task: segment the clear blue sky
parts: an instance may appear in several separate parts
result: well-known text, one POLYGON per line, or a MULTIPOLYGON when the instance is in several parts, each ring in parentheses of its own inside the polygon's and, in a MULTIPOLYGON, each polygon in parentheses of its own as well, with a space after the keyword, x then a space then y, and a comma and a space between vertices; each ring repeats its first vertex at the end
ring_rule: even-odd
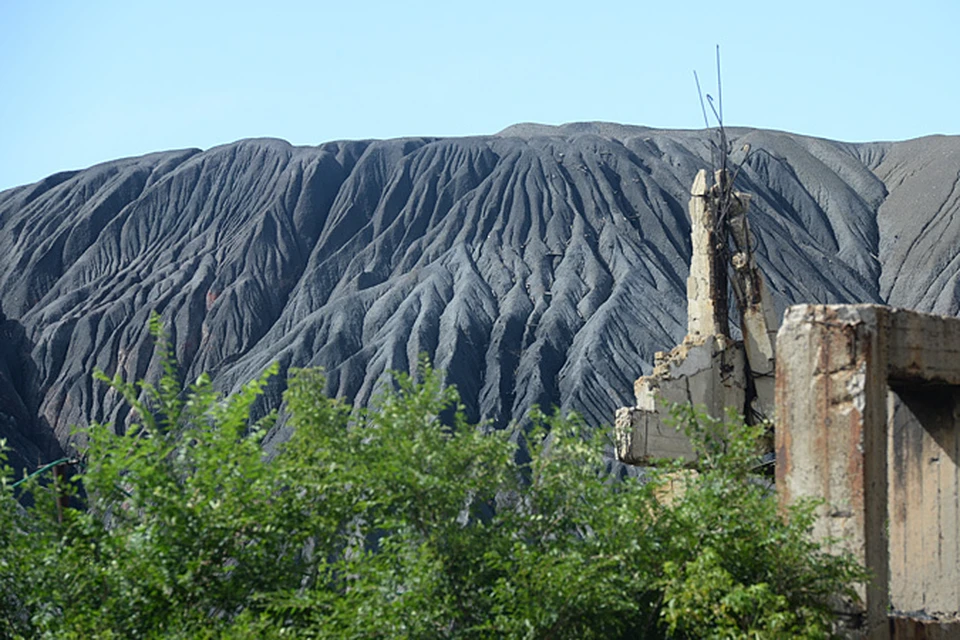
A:
POLYGON ((728 124, 772 128, 850 141, 902 139, 935 133, 960 134, 960 4, 957 0, 746 2, 659 1, 607 2, 600 0, 529 2, 523 0, 371 2, 193 1, 0 0, 0 189, 34 181, 56 171, 81 168, 110 159, 175 148, 212 146, 248 137, 273 136, 308 145, 336 139, 493 133, 523 120, 546 123, 601 120, 661 127, 696 128, 704 126, 691 71, 697 69, 707 92, 715 93, 714 45, 722 46, 725 118, 728 124))

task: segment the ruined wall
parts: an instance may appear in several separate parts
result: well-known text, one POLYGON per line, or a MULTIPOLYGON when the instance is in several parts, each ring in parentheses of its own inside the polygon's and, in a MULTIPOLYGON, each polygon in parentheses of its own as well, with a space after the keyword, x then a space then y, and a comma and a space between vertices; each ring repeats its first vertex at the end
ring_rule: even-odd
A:
POLYGON ((894 385, 888 397, 888 453, 890 603, 894 610, 904 612, 923 611, 939 618, 954 618, 960 615, 960 477, 958 470, 960 446, 957 428, 960 423, 960 388, 941 385, 894 385))
POLYGON ((619 409, 614 417, 618 459, 631 464, 646 464, 658 458, 680 458, 692 462, 695 456, 689 439, 674 427, 668 408, 671 403, 685 404, 704 407, 714 416, 721 417, 725 407, 732 407, 742 412, 745 403, 746 391, 744 374, 745 360, 742 345, 725 336, 713 335, 689 338, 668 353, 659 352, 656 357, 653 375, 640 377, 634 385, 636 406, 619 409))
POLYGON ((806 496, 824 499, 813 535, 855 555, 873 574, 873 579, 860 593, 862 603, 842 602, 839 607, 863 637, 924 637, 934 633, 943 638, 960 638, 960 493, 957 432, 960 422, 960 320, 875 305, 803 305, 787 309, 777 343, 776 406, 777 490, 784 503, 806 496), (896 618, 887 620, 891 605, 896 618))
POLYGON ((846 637, 960 638, 960 320, 877 305, 801 305, 787 309, 780 329, 751 250, 751 236, 746 214, 750 197, 733 191, 725 173, 718 172, 711 187, 703 170, 694 181, 689 205, 693 254, 688 282, 688 332, 682 343, 667 353, 656 353, 654 372, 635 381, 635 406, 618 409, 614 426, 618 458, 630 464, 647 464, 664 457, 696 460, 689 440, 671 425, 666 409, 671 402, 698 405, 717 418, 729 407, 754 420, 775 416, 776 491, 785 504, 806 496, 823 500, 812 533, 833 551, 850 551, 873 575, 859 590, 856 599, 838 598, 835 603, 846 637), (728 284, 737 302, 744 341, 732 341, 729 329, 728 284))

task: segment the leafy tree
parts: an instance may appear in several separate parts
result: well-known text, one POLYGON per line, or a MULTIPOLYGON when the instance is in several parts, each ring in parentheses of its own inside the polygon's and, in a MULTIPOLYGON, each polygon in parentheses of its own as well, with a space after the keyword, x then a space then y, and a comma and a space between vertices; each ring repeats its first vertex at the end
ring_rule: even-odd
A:
POLYGON ((233 396, 220 397, 205 376, 183 389, 157 321, 166 371, 157 386, 96 375, 127 399, 138 421, 119 433, 103 424, 89 427, 83 467, 74 479, 84 498, 57 518, 54 487, 35 478, 25 485, 36 501, 27 509, 17 506, 8 469, 0 480, 0 633, 5 637, 631 638, 690 637, 826 637, 832 620, 826 598, 864 577, 850 558, 826 555, 807 535, 813 508, 805 504, 781 513, 767 485, 751 476, 760 431, 734 419, 718 424, 683 408, 677 414, 699 447, 701 463, 696 474, 671 464, 649 472, 645 479, 615 479, 608 474, 604 438, 575 419, 534 413, 523 456, 507 435, 466 423, 456 392, 423 362, 416 380, 404 375, 368 409, 353 408, 323 395, 324 377, 313 369, 293 373, 283 405, 292 433, 269 462, 259 444, 273 417, 252 425, 249 411, 274 369, 233 396), (669 481, 683 475, 684 490, 665 497, 669 481))

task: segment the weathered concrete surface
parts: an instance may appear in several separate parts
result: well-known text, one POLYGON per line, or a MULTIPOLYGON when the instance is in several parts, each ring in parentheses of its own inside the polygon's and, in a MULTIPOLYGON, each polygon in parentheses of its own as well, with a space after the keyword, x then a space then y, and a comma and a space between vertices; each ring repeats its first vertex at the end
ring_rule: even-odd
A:
POLYGON ((885 637, 887 626, 887 544, 883 524, 886 514, 886 448, 885 419, 886 381, 884 332, 878 306, 825 306, 805 305, 788 308, 777 341, 776 399, 777 421, 775 444, 777 457, 776 482, 779 495, 785 503, 803 496, 824 499, 814 530, 815 537, 835 540, 834 551, 848 550, 865 566, 876 569, 874 579, 858 593, 863 604, 849 601, 838 603, 841 612, 851 614, 865 613, 865 634, 869 637, 885 637))
POLYGON ((710 202, 712 195, 707 183, 707 172, 703 169, 697 173, 691 189, 690 209, 692 253, 687 286, 688 321, 687 337, 694 338, 729 334, 726 276, 727 266, 717 249, 720 243, 716 233, 717 215, 716 207, 710 202))
POLYGON ((864 614, 861 636, 883 638, 898 628, 896 637, 916 637, 922 626, 945 637, 960 638, 960 628, 951 622, 960 614, 960 454, 957 431, 960 419, 960 320, 872 305, 807 305, 788 308, 777 340, 776 410, 777 488, 784 503, 805 495, 825 499, 813 534, 824 539, 835 539, 834 549, 852 552, 875 576, 859 594, 863 603, 845 602, 840 607, 846 614, 864 614), (936 625, 886 622, 888 605, 912 620, 934 620, 936 625))
POLYGON ((890 617, 889 629, 891 638, 898 640, 956 640, 960 635, 960 621, 952 620, 947 621, 943 620, 925 619, 899 615, 890 617))
POLYGON ((678 471, 670 472, 662 475, 659 480, 659 484, 655 488, 654 495, 657 501, 663 506, 668 507, 683 499, 691 483, 695 481, 699 475, 697 471, 693 469, 685 469, 678 471))
MULTIPOLYGON (((728 406, 743 414, 747 406, 749 384, 743 343, 733 341, 729 336, 729 310, 727 306, 727 285, 726 240, 719 237, 717 232, 721 175, 717 173, 715 186, 708 188, 706 171, 700 171, 694 180, 689 203, 693 252, 687 285, 688 303, 688 332, 682 343, 667 353, 657 352, 653 374, 638 379, 634 385, 636 406, 620 408, 616 413, 615 432, 618 459, 629 464, 645 464, 656 458, 670 457, 694 461, 695 454, 688 438, 674 427, 669 415, 669 406, 674 403, 690 404, 702 407, 711 416, 722 417, 728 406)), ((740 292, 749 290, 752 307, 741 306, 741 315, 746 311, 753 324, 744 333, 751 336, 751 350, 758 354, 759 370, 765 375, 772 372, 772 351, 761 306, 763 295, 762 278, 748 251, 739 255, 743 265, 742 276, 735 279, 738 300, 747 300, 740 292)), ((745 243, 750 239, 745 214, 748 198, 736 193, 738 200, 726 213, 736 219, 737 231, 745 243)))
MULTIPOLYGON (((957 466, 960 450, 957 428, 960 424, 960 387, 933 385, 903 386, 896 384, 888 399, 890 572, 890 602, 896 611, 922 611, 936 618, 954 618, 960 615, 960 479, 957 466)), ((960 638, 959 627, 954 637, 960 638)))
POLYGON ((889 379, 902 383, 908 383, 960 385, 960 321, 956 318, 915 312, 909 310, 884 307, 889 316, 890 344, 888 355, 889 379))
POLYGON ((737 251, 732 257, 733 275, 732 282, 738 306, 746 360, 749 367, 749 377, 754 387, 750 408, 755 417, 773 419, 775 387, 774 383, 776 335, 779 323, 774 305, 765 285, 764 280, 751 249, 753 238, 746 215, 750 200, 749 196, 737 193, 735 199, 736 206, 730 214, 729 227, 737 251))
POLYGON ((658 353, 653 374, 639 378, 635 385, 636 406, 622 408, 617 411, 615 425, 618 459, 631 464, 643 464, 657 458, 681 458, 693 462, 695 455, 689 439, 672 425, 668 408, 673 403, 687 404, 705 407, 710 414, 720 417, 725 407, 734 407, 741 411, 745 404, 746 390, 744 375, 745 361, 741 344, 719 335, 687 339, 668 353, 658 353))

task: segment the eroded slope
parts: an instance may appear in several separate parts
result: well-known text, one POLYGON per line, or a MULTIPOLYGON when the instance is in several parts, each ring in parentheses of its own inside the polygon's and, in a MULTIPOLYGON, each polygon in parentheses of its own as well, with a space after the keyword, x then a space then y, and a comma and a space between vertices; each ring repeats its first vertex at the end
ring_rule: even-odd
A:
MULTIPOLYGON (((710 134, 602 124, 556 126, 520 125, 488 137, 345 142, 298 148, 277 140, 248 140, 206 151, 186 150, 121 160, 0 193, 0 301, 9 334, 21 336, 0 355, 0 437, 16 435, 22 459, 46 458, 69 437, 70 425, 117 418, 117 399, 89 377, 94 367, 135 377, 155 375, 157 365, 145 321, 154 309, 164 316, 187 377, 208 370, 223 389, 231 389, 277 359, 283 367, 323 365, 329 376, 329 391, 362 403, 370 399, 388 370, 411 370, 424 351, 460 390, 471 418, 492 420, 499 428, 522 418, 534 403, 579 411, 593 424, 609 423, 615 407, 629 402, 632 381, 649 367, 655 351, 671 347, 685 331, 685 281, 689 256, 687 192, 697 170, 711 166, 710 134)), ((775 132, 732 130, 735 163, 749 150, 737 187, 754 194, 751 217, 759 259, 780 308, 793 301, 882 302, 950 314, 960 313, 959 139, 945 138, 865 145, 844 144, 775 132)), ((276 404, 281 390, 279 380, 267 395, 276 404)))

